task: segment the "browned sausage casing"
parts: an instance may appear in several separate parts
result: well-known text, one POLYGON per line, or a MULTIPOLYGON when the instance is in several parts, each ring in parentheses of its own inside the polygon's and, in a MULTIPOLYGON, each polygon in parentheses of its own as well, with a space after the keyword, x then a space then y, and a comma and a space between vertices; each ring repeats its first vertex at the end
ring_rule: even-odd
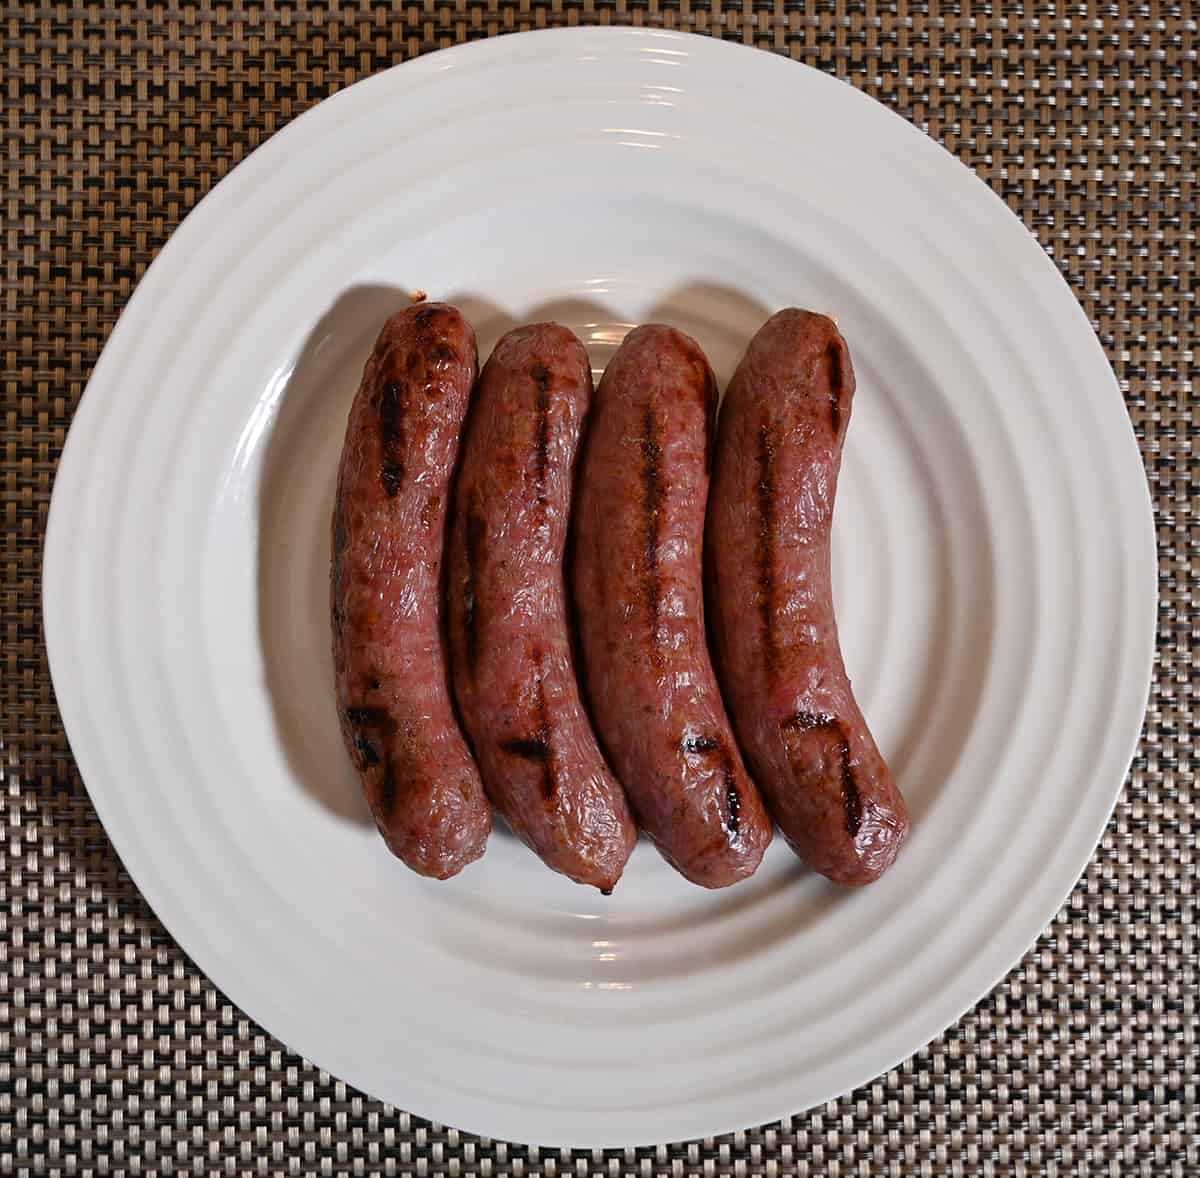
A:
POLYGON ((908 829, 907 810, 853 696, 840 651, 830 586, 830 532, 839 467, 855 384, 848 348, 832 319, 789 308, 774 315, 756 335, 729 386, 721 412, 707 525, 706 572, 714 653, 735 727, 753 774, 786 840, 811 867, 839 884, 861 885, 877 879, 893 861, 908 829))
POLYGON ((579 697, 569 636, 563 566, 576 453, 593 388, 586 349, 568 329, 548 322, 513 330, 499 342, 483 370, 472 407, 456 489, 449 550, 448 606, 454 692, 489 796, 517 833, 552 869, 608 892, 616 884, 638 836, 623 792, 606 765, 579 697))
POLYGON ((477 364, 474 332, 455 307, 428 303, 393 315, 378 338, 350 412, 340 470, 334 519, 331 590, 337 698, 343 733, 377 824, 392 851, 420 874, 446 879, 483 854, 492 819, 477 769, 452 711, 440 632, 441 564, 449 487, 477 364))
POLYGON ((701 559, 711 428, 718 395, 705 355, 692 339, 666 326, 650 325, 632 331, 611 360, 597 391, 583 454, 575 518, 574 585, 587 689, 599 734, 641 824, 666 857, 686 878, 708 887, 723 887, 755 871, 773 831, 758 792, 748 777, 725 713, 706 646, 701 559))

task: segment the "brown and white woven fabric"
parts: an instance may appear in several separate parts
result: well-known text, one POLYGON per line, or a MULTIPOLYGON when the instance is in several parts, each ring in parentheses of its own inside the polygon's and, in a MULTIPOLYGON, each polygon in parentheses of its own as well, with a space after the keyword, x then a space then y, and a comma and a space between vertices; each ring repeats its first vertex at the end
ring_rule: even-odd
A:
POLYGON ((1200 565, 1196 320, 1197 20, 1189 3, 946 5, 665 0, 269 0, 188 5, 136 0, 0 6, 2 450, 0 476, 0 1174, 394 1173, 471 1178, 675 1178, 773 1175, 1200 1174, 1195 739, 1200 671, 1193 661, 1200 565), (183 216, 233 165, 301 111, 367 74, 437 47, 520 29, 591 22, 663 25, 752 43, 846 78, 940 140, 997 191, 1052 255, 1089 315, 1119 377, 1144 457, 1157 511, 1161 595, 1158 657, 1143 741, 1105 839, 1067 905, 1010 977, 956 1026, 901 1066, 843 1098, 780 1123, 694 1144, 575 1153, 473 1138, 366 1098, 289 1052, 222 997, 165 933, 122 869, 74 768, 46 668, 39 606, 41 545, 55 469, 72 413, 107 334, 146 266, 183 216))

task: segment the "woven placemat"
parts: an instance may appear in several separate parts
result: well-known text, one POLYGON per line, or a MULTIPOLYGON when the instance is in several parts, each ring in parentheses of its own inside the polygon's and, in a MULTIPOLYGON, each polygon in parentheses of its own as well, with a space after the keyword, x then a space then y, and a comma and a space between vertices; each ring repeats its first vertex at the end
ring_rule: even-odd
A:
POLYGON ((931 7, 670 0, 439 0, 279 3, 7 4, 2 15, 3 193, 3 398, 0 751, 0 1174, 395 1172, 455 1176, 905 1175, 1199 1173, 1194 733, 1198 709, 1192 651, 1200 551, 1192 504, 1200 488, 1195 380, 1196 26, 1189 4, 1033 4, 931 7), (518 29, 585 22, 659 24, 750 42, 846 78, 943 142, 1005 199, 1054 258, 1090 317, 1121 381, 1153 487, 1160 549, 1160 642, 1146 731, 1121 801, 1085 876, 1041 940, 997 990, 943 1037, 867 1087, 781 1123, 695 1144, 577 1153, 500 1143, 445 1129, 364 1097, 290 1053, 225 1000, 167 936, 121 868, 82 787, 56 710, 40 630, 40 553, 52 481, 70 417, 107 334, 146 266, 185 213, 241 158, 301 111, 366 74, 437 47, 518 29))

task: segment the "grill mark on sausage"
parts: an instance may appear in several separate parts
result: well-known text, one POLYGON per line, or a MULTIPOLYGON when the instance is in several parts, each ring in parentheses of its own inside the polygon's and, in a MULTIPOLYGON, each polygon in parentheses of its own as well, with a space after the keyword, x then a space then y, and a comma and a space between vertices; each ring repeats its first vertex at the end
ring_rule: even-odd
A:
POLYGON ((832 729, 840 727, 834 717, 828 715, 803 711, 799 711, 783 722, 782 728, 800 732, 804 732, 819 728, 832 729))
MULTIPOLYGON (((434 365, 451 363, 456 357, 456 353, 452 346, 444 341, 438 341, 432 345, 428 351, 429 360, 434 365)), ((432 386, 435 391, 437 386, 432 386)))
POLYGON ((464 587, 464 623, 466 642, 466 655, 468 667, 473 675, 478 661, 482 613, 478 592, 481 569, 486 541, 486 521, 473 504, 467 510, 465 526, 466 583, 464 587))
POLYGON ((507 754, 527 760, 539 762, 545 762, 550 756, 549 743, 539 735, 531 738, 516 738, 502 742, 500 746, 501 750, 507 754))
POLYGON ((551 373, 543 363, 537 361, 529 372, 535 384, 536 392, 535 411, 536 415, 535 468, 536 491, 539 504, 545 506, 547 500, 546 485, 549 451, 550 421, 549 417, 551 373))
POLYGON ((384 708, 372 706, 358 706, 346 708, 347 719, 355 726, 376 729, 388 735, 396 732, 396 722, 384 708))
POLYGON ((848 744, 843 739, 841 768, 842 774, 842 798, 846 819, 847 830, 851 837, 856 836, 861 828, 862 814, 862 800, 851 766, 848 744))
POLYGON ((351 729, 354 747, 361 761, 360 769, 379 764, 383 759, 383 755, 373 739, 376 735, 385 739, 396 732, 396 722, 383 707, 359 706, 345 708, 345 720, 351 729))
POLYGON ((740 828, 740 816, 741 800, 736 784, 735 776, 732 764, 727 759, 724 776, 726 795, 727 827, 731 835, 736 836, 740 828))
POLYGON ((532 736, 512 738, 500 744, 500 749, 509 755, 540 764, 542 768, 542 793, 547 802, 553 798, 556 788, 556 775, 557 767, 550 741, 550 734, 543 682, 539 675, 536 685, 536 701, 535 706, 536 728, 532 736))
POLYGON ((774 545, 776 492, 773 466, 774 446, 770 424, 764 419, 758 433, 756 499, 758 516, 758 527, 756 541, 756 557, 758 580, 758 602, 765 664, 769 672, 774 672, 777 660, 775 637, 775 558, 774 545))
POLYGON ((381 759, 381 754, 363 730, 356 730, 354 734, 354 745, 364 767, 368 767, 378 764, 381 759))
POLYGON ((841 722, 832 716, 804 711, 799 711, 782 723, 785 732, 790 731, 801 733, 816 731, 824 731, 833 735, 837 743, 840 762, 841 796, 845 816, 847 832, 853 837, 858 834, 862 819, 862 801, 851 763, 849 744, 845 729, 841 722))
POLYGON ((736 774, 733 762, 728 750, 719 738, 706 734, 687 733, 681 741, 679 746, 684 754, 690 756, 716 755, 725 792, 726 828, 730 836, 736 836, 740 828, 741 799, 736 782, 736 774))
POLYGON ((380 476, 385 492, 389 498, 394 498, 399 492, 404 476, 403 456, 404 436, 404 408, 402 401, 406 387, 400 382, 393 379, 384 386, 379 405, 379 423, 382 454, 380 476))
POLYGON ((836 344, 830 344, 824 354, 825 365, 827 370, 831 404, 831 420, 834 436, 839 436, 842 422, 842 413, 841 404, 843 385, 843 377, 840 350, 836 344))
POLYGON ((643 508, 645 534, 644 555, 644 577, 653 643, 657 647, 661 640, 660 629, 661 588, 658 555, 662 495, 661 478, 661 447, 656 419, 651 405, 646 405, 643 422, 642 456, 643 508))

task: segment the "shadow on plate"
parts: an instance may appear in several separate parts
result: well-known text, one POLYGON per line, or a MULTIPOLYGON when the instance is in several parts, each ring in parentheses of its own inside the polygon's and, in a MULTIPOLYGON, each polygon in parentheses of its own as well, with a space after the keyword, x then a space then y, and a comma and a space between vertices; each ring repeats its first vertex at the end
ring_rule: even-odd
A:
POLYGON ((514 312, 472 292, 454 292, 446 298, 460 308, 476 330, 482 363, 502 335, 518 325, 544 321, 559 322, 574 331, 587 346, 597 380, 626 333, 640 322, 666 323, 694 336, 706 352, 722 385, 728 379, 754 333, 770 315, 769 309, 737 288, 699 280, 684 283, 668 292, 638 321, 625 310, 593 298, 565 295, 514 312))
POLYGON ((943 389, 921 358, 888 325, 877 328, 889 359, 888 372, 878 374, 877 392, 887 407, 892 425, 915 460, 926 519, 936 549, 934 627, 919 676, 912 683, 912 696, 918 703, 897 746, 883 750, 908 804, 913 828, 917 831, 955 770, 973 730, 992 658, 995 638, 995 556, 979 476, 972 462, 969 443, 943 389), (900 388, 927 390, 921 399, 900 396, 900 388))
POLYGON ((329 612, 330 531, 338 467, 348 411, 374 340, 387 317, 410 303, 408 292, 388 286, 358 286, 343 293, 312 330, 299 353, 266 444, 259 496, 258 579, 259 626, 268 688, 279 738, 294 776, 313 797, 337 817, 363 825, 373 824, 355 771, 344 747, 334 703, 334 679, 329 612))

